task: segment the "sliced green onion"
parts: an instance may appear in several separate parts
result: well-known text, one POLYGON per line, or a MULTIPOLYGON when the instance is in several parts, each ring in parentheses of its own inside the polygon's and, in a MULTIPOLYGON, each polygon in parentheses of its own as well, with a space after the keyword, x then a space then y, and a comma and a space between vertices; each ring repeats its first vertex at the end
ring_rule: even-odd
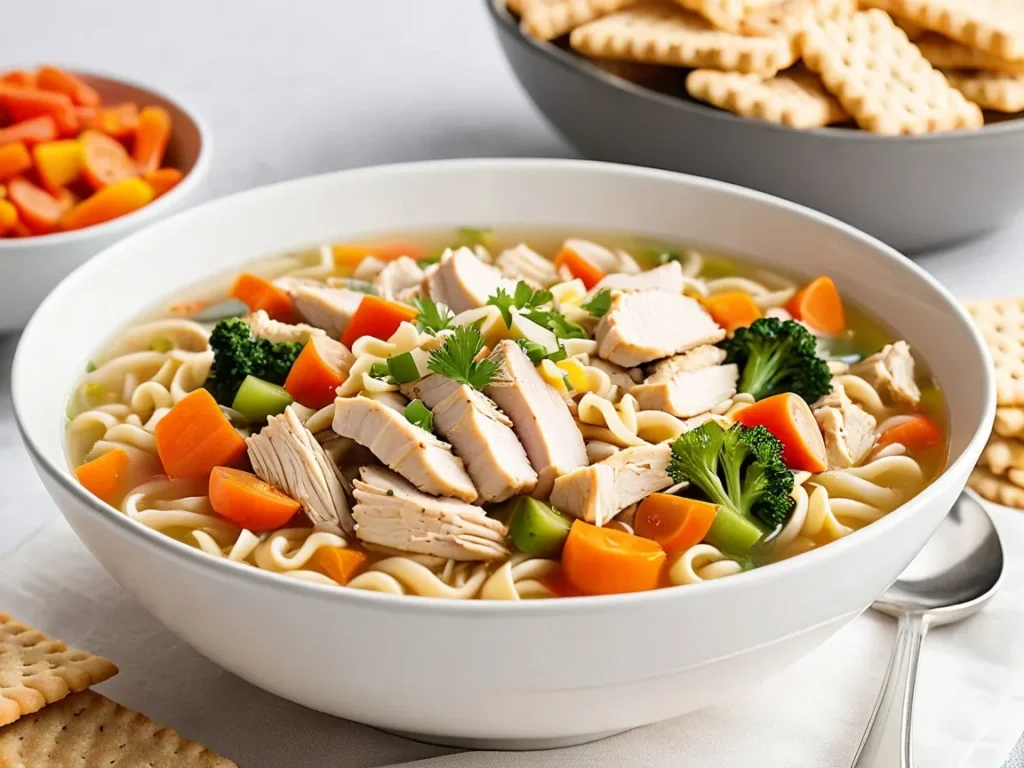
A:
POLYGON ((91 360, 87 364, 86 369, 86 373, 90 373, 96 370, 98 366, 91 360))
POLYGON ((525 338, 517 338, 516 343, 523 351, 533 364, 537 365, 546 357, 547 353, 546 349, 540 344, 525 338))
POLYGON ((387 366, 388 370, 397 383, 401 384, 414 382, 421 378, 421 374, 414 358, 410 351, 402 354, 392 357, 387 360, 387 366))
POLYGON ((556 363, 565 360, 568 356, 566 351, 564 347, 559 346, 558 350, 554 352, 547 355, 547 359, 551 360, 551 361, 556 363))
POLYGON ((472 227, 467 226, 457 228, 456 233, 459 243, 463 245, 481 245, 488 248, 494 247, 495 241, 495 236, 493 228, 487 227, 472 227))
POLYGON ((160 353, 166 353, 173 349, 173 342, 165 337, 156 337, 151 344, 151 350, 160 353))
POLYGON ((433 416, 431 412, 420 399, 413 399, 406 407, 404 411, 405 416, 409 422, 429 432, 433 431, 433 416))
POLYGON ((369 375, 373 378, 386 381, 391 378, 390 371, 387 362, 377 362, 372 364, 369 370, 369 375))
POLYGON ((373 283, 364 280, 352 279, 345 280, 345 287, 350 290, 370 295, 378 295, 373 283))
POLYGON ((282 387, 263 380, 249 374, 243 381, 231 405, 232 409, 236 410, 252 422, 262 422, 270 416, 279 414, 294 401, 291 395, 282 387))

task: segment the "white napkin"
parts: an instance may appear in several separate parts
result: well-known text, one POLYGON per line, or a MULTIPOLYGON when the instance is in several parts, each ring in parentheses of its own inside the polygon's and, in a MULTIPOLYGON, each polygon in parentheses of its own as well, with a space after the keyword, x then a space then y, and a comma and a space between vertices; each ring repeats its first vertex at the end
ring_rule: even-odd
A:
MULTIPOLYGON (((61 519, 0 562, 0 608, 58 637, 113 659, 122 671, 99 690, 235 760, 243 768, 291 766, 306 768, 361 768, 402 765, 423 768, 476 768, 484 766, 608 767, 710 765, 720 768, 844 768, 849 765, 878 690, 894 636, 892 620, 867 612, 800 663, 751 691, 744 699, 584 746, 540 753, 462 753, 412 742, 376 730, 307 710, 265 693, 223 671, 183 644, 151 617, 107 575, 61 519)), ((1003 537, 1008 566, 1003 588, 982 614, 962 624, 933 631, 927 638, 921 664, 915 732, 918 766, 994 768, 1003 764, 1024 727, 1024 584, 1024 564, 1013 555, 1024 547, 1024 518, 1011 510, 989 506, 1003 537)))

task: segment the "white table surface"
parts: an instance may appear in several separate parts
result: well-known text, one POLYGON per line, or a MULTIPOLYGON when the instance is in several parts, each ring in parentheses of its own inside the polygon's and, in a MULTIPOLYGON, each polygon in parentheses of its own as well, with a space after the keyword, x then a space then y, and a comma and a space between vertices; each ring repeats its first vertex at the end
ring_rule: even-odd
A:
MULTIPOLYGON (((210 193, 220 195, 289 178, 366 165, 437 158, 500 156, 575 156, 532 107, 503 61, 480 0, 177 0, 172 4, 110 0, 35 0, 30 3, 12 3, 0 13, 0 69, 46 61, 117 74, 160 87, 190 103, 207 119, 216 139, 210 193)), ((0 558, 57 514, 24 453, 11 413, 9 371, 18 337, 0 337, 0 558)), ((1012 295, 1024 293, 1024 260, 1020 259, 1024 214, 1014 224, 989 236, 917 259, 962 298, 1012 295)), ((1005 767, 1024 768, 1024 739, 1005 767)))

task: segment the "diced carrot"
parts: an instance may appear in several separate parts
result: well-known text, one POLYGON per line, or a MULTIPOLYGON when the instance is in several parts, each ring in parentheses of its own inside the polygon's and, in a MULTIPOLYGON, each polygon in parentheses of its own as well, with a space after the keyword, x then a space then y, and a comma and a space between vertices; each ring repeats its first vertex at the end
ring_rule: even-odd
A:
POLYGON ((7 195, 7 190, 6 185, 2 184, 0 184, 0 199, 6 199, 7 195))
POLYGON ((355 341, 364 336, 371 336, 384 340, 388 339, 398 328, 402 322, 413 320, 418 313, 413 307, 395 302, 388 301, 372 295, 367 295, 361 301, 342 337, 341 342, 350 349, 355 341))
POLYGON ((708 502, 662 493, 654 493, 639 504, 634 523, 634 530, 637 535, 658 542, 667 553, 683 551, 701 542, 708 533, 717 514, 718 506, 708 502))
POLYGON ((606 274, 585 258, 568 248, 563 248, 556 257, 554 261, 556 268, 564 266, 571 272, 574 277, 582 281, 587 290, 592 289, 606 274))
POLYGON ((63 229, 73 230, 95 225, 126 215, 143 207, 152 201, 154 197, 153 189, 142 179, 129 178, 102 188, 64 213, 60 222, 63 229))
POLYGON ((50 116, 42 116, 19 122, 4 128, 0 128, 0 146, 15 142, 24 142, 28 147, 41 142, 52 141, 58 138, 58 131, 56 121, 50 116))
POLYGON ((149 106, 142 109, 139 115, 138 126, 136 130, 133 151, 133 158, 142 173, 148 173, 156 170, 161 166, 171 133, 171 117, 167 110, 161 107, 149 106))
POLYGON ((312 336, 296 359, 285 381, 284 388, 297 402, 308 407, 318 409, 325 407, 335 400, 335 390, 346 380, 347 372, 342 369, 344 358, 350 354, 341 343, 323 336, 312 336))
POLYGON ((716 294, 703 299, 703 304, 716 323, 730 333, 740 328, 749 326, 763 314, 749 294, 742 291, 736 291, 716 294))
POLYGON ((831 279, 823 276, 812 281, 795 295, 785 307, 794 318, 802 321, 812 328, 825 333, 834 334, 839 333, 845 329, 845 310, 837 288, 831 279))
POLYGON ((36 78, 36 86, 41 89, 61 93, 69 97, 74 104, 86 106, 98 106, 101 100, 98 92, 83 80, 74 74, 53 66, 45 65, 39 68, 36 78))
POLYGON ((242 470, 219 466, 211 470, 208 493, 211 506, 216 513, 242 528, 258 533, 274 530, 286 524, 300 508, 300 503, 253 474, 242 470))
POLYGON ((47 190, 54 194, 78 178, 82 171, 83 159, 82 143, 78 140, 68 139, 37 144, 32 153, 39 176, 47 190))
POLYGON ((36 74, 28 70, 11 70, 0 76, 0 84, 4 84, 29 88, 35 88, 37 84, 36 81, 36 74))
POLYGON ((540 578, 541 583, 551 591, 556 597, 578 597, 584 594, 570 583, 566 577, 563 569, 559 569, 553 573, 540 578))
POLYGON ((233 284, 230 295, 246 304, 254 312, 263 309, 271 318, 284 322, 288 322, 294 319, 295 313, 294 304, 286 292, 269 281, 261 277, 248 273, 241 273, 233 284))
POLYGON ((115 499, 122 486, 129 462, 129 456, 123 448, 116 448, 99 457, 77 467, 75 471, 79 481, 87 490, 100 499, 108 503, 115 499))
POLYGON ((19 221, 18 212, 14 205, 8 200, 4 199, 0 199, 0 236, 12 231, 19 221))
POLYGON ((68 188, 62 187, 53 192, 54 196, 58 201, 61 207, 62 213, 62 217, 65 214, 80 202, 80 198, 68 188))
POLYGON ((310 559, 310 565, 316 570, 320 571, 340 584, 345 585, 366 566, 368 558, 365 552, 347 547, 341 547, 328 546, 318 548, 310 559))
POLYGON ((49 193, 21 177, 14 177, 8 184, 8 192, 10 201, 17 209, 19 220, 34 234, 46 234, 56 230, 62 213, 60 202, 49 193))
POLYGON ((10 231, 10 235, 17 238, 34 237, 35 233, 28 228, 23 221, 19 220, 10 231))
POLYGON ((211 394, 204 389, 198 389, 183 398, 157 423, 155 434, 158 454, 167 475, 172 478, 199 477, 209 475, 215 467, 231 465, 243 456, 246 449, 245 441, 221 410, 211 394))
POLYGON ((933 420, 920 414, 916 414, 882 432, 878 439, 879 445, 887 445, 895 443, 903 444, 910 452, 927 448, 941 443, 943 437, 941 429, 933 420))
POLYGON ((25 144, 21 142, 15 142, 0 147, 0 180, 5 180, 28 171, 32 166, 32 158, 25 144))
POLYGON ((596 595, 643 591, 657 588, 667 555, 659 544, 651 540, 619 531, 597 527, 578 519, 573 523, 563 549, 562 558, 563 569, 569 582, 583 593, 596 595))
POLYGON ((72 100, 63 94, 31 88, 0 84, 0 102, 15 123, 44 115, 52 116, 60 134, 66 136, 74 136, 80 128, 72 100))
POLYGON ((347 273, 354 271, 364 258, 371 255, 383 261, 389 261, 394 260, 404 255, 414 259, 420 259, 426 254, 421 245, 409 242, 380 242, 361 244, 336 244, 332 246, 332 255, 335 268, 347 273))
POLYGON ((763 426, 782 442, 784 448, 782 456, 784 463, 791 469, 817 473, 827 469, 827 458, 823 438, 809 406, 801 397, 793 393, 783 393, 765 399, 744 408, 735 414, 736 421, 747 426, 763 426))
POLYGON ((93 130, 85 130, 79 140, 81 144, 82 171, 85 178, 95 190, 138 175, 138 170, 125 148, 120 142, 101 132, 93 130))
POLYGON ((154 190, 157 197, 160 197, 179 183, 183 177, 183 173, 177 169, 167 167, 145 174, 143 178, 154 190))
POLYGON ((99 131, 119 140, 125 140, 133 136, 138 126, 139 116, 138 105, 133 102, 126 102, 118 105, 98 107, 89 107, 79 106, 74 109, 83 130, 87 129, 99 131))

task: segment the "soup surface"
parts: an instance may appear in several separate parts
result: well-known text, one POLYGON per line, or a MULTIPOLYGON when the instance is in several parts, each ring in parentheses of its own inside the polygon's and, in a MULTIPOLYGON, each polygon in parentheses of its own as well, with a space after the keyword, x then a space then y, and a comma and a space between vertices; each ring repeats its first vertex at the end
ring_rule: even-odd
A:
POLYGON ((66 443, 69 461, 85 488, 136 521, 208 553, 306 581, 391 593, 462 599, 521 599, 640 591, 721 578, 826 545, 887 514, 924 488, 942 469, 946 456, 945 408, 941 395, 908 346, 839 295, 828 276, 805 282, 727 257, 628 237, 468 229, 394 235, 362 243, 328 245, 264 259, 173 298, 119 333, 94 358, 69 400, 66 443))

